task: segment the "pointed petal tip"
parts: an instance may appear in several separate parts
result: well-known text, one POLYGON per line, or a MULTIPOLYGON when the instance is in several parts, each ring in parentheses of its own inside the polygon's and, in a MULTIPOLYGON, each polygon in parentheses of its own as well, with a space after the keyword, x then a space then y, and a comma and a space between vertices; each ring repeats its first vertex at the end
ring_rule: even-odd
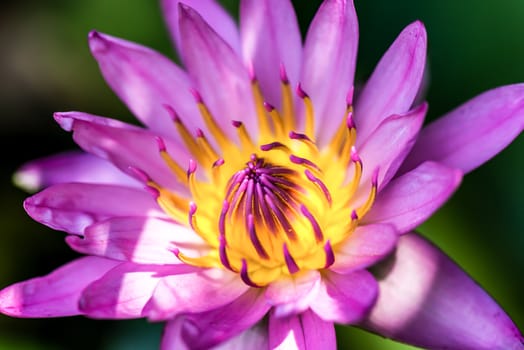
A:
POLYGON ((88 37, 88 41, 90 49, 93 55, 97 54, 98 53, 107 51, 109 44, 107 39, 104 35, 99 32, 95 30, 93 30, 89 32, 88 37))

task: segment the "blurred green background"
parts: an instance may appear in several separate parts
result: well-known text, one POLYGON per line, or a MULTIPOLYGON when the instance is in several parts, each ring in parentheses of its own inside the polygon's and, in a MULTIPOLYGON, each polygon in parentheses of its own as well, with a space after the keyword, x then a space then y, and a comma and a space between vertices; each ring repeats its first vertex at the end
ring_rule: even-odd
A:
MULTIPOLYGON (((68 134, 59 129, 52 119, 53 111, 79 110, 132 121, 130 114, 105 84, 88 50, 86 38, 89 30, 94 29, 148 45, 174 58, 157 0, 89 0, 81 1, 59 0, 4 1, 0 13, 0 107, 1 191, 0 288, 17 281, 45 274, 74 257, 63 242, 64 236, 32 221, 22 210, 22 201, 27 195, 12 185, 11 177, 16 168, 28 160, 75 147, 68 134)), ((429 85, 426 95, 430 105, 429 120, 436 117, 483 91, 501 85, 524 81, 524 2, 520 0, 489 1, 467 0, 420 1, 416 0, 355 0, 359 18, 361 34, 357 78, 364 81, 384 51, 404 26, 416 19, 421 19, 426 25, 429 41, 429 85)), ((524 328, 524 222, 524 137, 521 136, 495 159, 467 176, 459 191, 435 216, 419 229, 440 246, 481 284, 504 307, 520 328, 524 328)), ((0 349, 157 349, 162 325, 138 321, 95 321, 83 318, 33 320, 13 319, 0 315, 0 349)), ((368 349, 406 349, 410 348, 355 329, 339 328, 339 348, 368 349)), ((304 32, 320 1, 296 0, 295 5, 304 32)), ((237 13, 238 1, 222 1, 233 13, 237 13)))

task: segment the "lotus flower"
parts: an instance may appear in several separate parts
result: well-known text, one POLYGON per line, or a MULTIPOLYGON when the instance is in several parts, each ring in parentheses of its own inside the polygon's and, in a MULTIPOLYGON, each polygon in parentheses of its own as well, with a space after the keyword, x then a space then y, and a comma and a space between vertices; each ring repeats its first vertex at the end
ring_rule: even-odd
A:
POLYGON ((0 291, 0 312, 15 317, 53 317, 77 315, 108 319, 143 318, 166 322, 162 349, 207 348, 336 349, 334 323, 356 325, 399 341, 434 349, 524 349, 522 335, 502 309, 445 254, 413 231, 450 197, 465 174, 491 158, 521 133, 524 125, 524 84, 505 86, 484 93, 422 129, 427 103, 413 105, 423 76, 426 53, 426 33, 422 22, 413 22, 399 34, 361 90, 353 92, 358 36, 357 16, 351 0, 324 0, 313 20, 303 46, 295 14, 289 0, 241 0, 239 28, 218 4, 211 0, 164 0, 161 4, 185 70, 162 55, 146 47, 94 31, 89 34, 89 46, 108 84, 146 128, 80 112, 55 113, 56 120, 86 153, 60 155, 26 164, 17 175, 17 182, 28 188, 48 188, 24 201, 25 209, 34 220, 69 234, 65 240, 72 249, 85 255, 44 276, 12 285, 0 291))

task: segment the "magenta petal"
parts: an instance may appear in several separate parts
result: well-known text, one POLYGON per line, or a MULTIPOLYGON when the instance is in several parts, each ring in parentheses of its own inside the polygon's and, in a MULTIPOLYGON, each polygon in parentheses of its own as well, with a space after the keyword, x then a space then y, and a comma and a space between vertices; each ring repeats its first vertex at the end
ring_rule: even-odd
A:
POLYGON ((355 109, 355 121, 359 135, 357 142, 361 143, 366 140, 383 119, 395 114, 403 114, 410 109, 416 96, 423 77, 426 54, 426 47, 427 41, 425 28, 422 23, 417 21, 406 27, 400 34, 379 62, 356 102, 355 109))
POLYGON ((89 317, 100 318, 120 319, 125 318, 137 318, 142 317, 142 310, 144 306, 150 298, 156 286, 163 276, 170 274, 181 273, 186 273, 189 271, 194 271, 194 268, 182 265, 174 266, 141 265, 130 263, 123 263, 110 271, 100 279, 90 284, 83 292, 79 303, 79 307, 82 312, 89 317))
POLYGON ((434 160, 467 173, 487 161, 503 149, 524 130, 524 84, 516 84, 502 87, 488 91, 476 97, 432 123, 423 129, 417 142, 402 169, 406 171, 427 160, 434 160))
POLYGON ((414 145, 417 136, 422 126, 427 109, 427 104, 425 103, 403 115, 393 115, 383 120, 358 151, 364 165, 364 168, 361 181, 364 183, 370 183, 374 171, 379 168, 378 180, 379 188, 383 188, 395 174, 402 162, 414 145))
POLYGON ((408 234, 400 238, 397 251, 394 257, 383 264, 383 276, 379 277, 379 298, 369 317, 363 324, 364 328, 390 338, 425 348, 467 350, 524 349, 523 338, 516 327, 504 312, 489 295, 439 249, 421 237, 415 234, 408 234))
POLYGON ((89 284, 103 276, 111 269, 119 264, 119 262, 95 257, 85 257, 73 261, 57 269, 46 276, 35 278, 9 286, 0 291, 0 312, 13 317, 58 317, 79 315, 83 313, 77 308, 81 293, 89 284))
POLYGON ((397 231, 390 225, 384 225, 377 224, 373 225, 364 225, 358 226, 354 232, 347 238, 347 240, 336 247, 337 254, 335 262, 329 269, 340 274, 348 274, 351 272, 368 267, 387 256, 394 248, 398 239, 397 231))
POLYGON ((300 313, 308 309, 310 304, 317 294, 321 281, 321 277, 318 271, 308 271, 310 272, 300 274, 300 276, 283 277, 273 282, 266 288, 265 295, 268 303, 274 307, 274 315, 278 317, 285 317, 294 314, 300 313))
POLYGON ((317 119, 318 138, 320 143, 326 143, 345 116, 346 98, 353 85, 358 42, 358 24, 356 14, 352 0, 327 0, 322 3, 309 28, 304 45, 303 64, 300 78, 304 90, 311 98, 313 102, 317 119))
POLYGON ((58 154, 31 161, 23 165, 15 174, 13 178, 14 182, 20 187, 30 192, 33 192, 52 185, 61 183, 72 182, 109 184, 118 184, 128 186, 141 186, 137 181, 120 171, 109 162, 105 160, 87 153, 73 151, 58 154))
POLYGON ((204 20, 196 11, 186 5, 180 4, 180 29, 182 40, 182 53, 188 70, 195 85, 194 87, 201 96, 218 123, 226 125, 222 130, 232 138, 236 139, 236 132, 234 127, 228 127, 231 120, 242 121, 253 135, 257 135, 255 124, 255 112, 251 84, 247 70, 237 54, 204 20))
POLYGON ((231 303, 217 309, 208 312, 193 314, 182 316, 184 320, 180 330, 180 336, 187 344, 196 349, 208 349, 224 342, 246 330, 262 319, 270 307, 265 301, 263 294, 259 290, 251 289, 231 303))
POLYGON ((363 223, 381 223, 393 225, 399 233, 405 233, 415 228, 428 218, 445 203, 458 187, 462 178, 462 173, 458 170, 449 168, 434 162, 425 162, 413 170, 391 181, 385 189, 379 193, 371 210, 363 219, 363 223))
POLYGON ((165 135, 175 135, 176 131, 174 123, 163 105, 168 105, 174 108, 182 120, 191 126, 203 128, 203 124, 198 116, 198 109, 190 92, 191 83, 186 73, 169 59, 161 54, 143 46, 124 40, 93 31, 89 36, 89 42, 92 53, 99 65, 104 78, 112 89, 134 114, 140 120, 150 129, 165 135))
POLYGON ((318 294, 311 304, 311 308, 322 320, 345 324, 352 324, 362 320, 372 306, 377 297, 378 287, 374 277, 367 270, 361 270, 347 274, 340 274, 333 272, 328 272, 323 276, 321 285, 318 294))
POLYGON ((234 20, 224 8, 216 0, 162 0, 161 3, 164 17, 172 38, 180 54, 182 52, 181 37, 179 26, 179 4, 182 3, 195 9, 203 18, 236 52, 240 52, 240 41, 237 26, 234 20))
POLYGON ((200 252, 207 252, 209 246, 191 230, 172 221, 146 217, 117 217, 91 225, 85 230, 84 237, 70 236, 65 239, 72 249, 84 254, 102 256, 116 260, 127 261, 143 264, 181 264, 174 252, 175 248, 188 255, 195 257, 201 255, 200 252))
POLYGON ((206 312, 223 306, 233 301, 243 294, 249 287, 241 281, 238 275, 222 269, 196 269, 196 271, 168 276, 162 279, 155 290, 150 301, 144 310, 144 315, 153 321, 169 319, 179 314, 188 313, 206 312))
POLYGON ((299 315, 285 318, 275 317, 274 313, 270 313, 269 318, 269 341, 270 349, 281 350, 289 349, 312 350, 319 349, 326 350, 337 349, 334 325, 332 322, 326 322, 321 319, 313 312, 309 310, 299 315))
POLYGON ((117 216, 147 216, 166 217, 165 213, 160 209, 150 194, 143 190, 120 186, 76 183, 68 184, 59 184, 48 188, 24 201, 24 207, 28 214, 35 220, 54 229, 68 232, 73 234, 82 235, 86 227, 96 222, 117 216))
POLYGON ((302 55, 301 36, 293 6, 289 0, 243 0, 240 6, 240 23, 243 55, 246 62, 253 65, 254 72, 267 102, 278 108, 282 107, 281 96, 281 84, 280 65, 284 66, 286 75, 292 87, 297 85, 302 55))
MULTIPOLYGON (((157 135, 149 131, 110 119, 79 112, 66 112, 62 113, 55 113, 55 120, 67 131, 73 131, 73 140, 86 151, 108 160, 120 169, 132 176, 137 176, 129 167, 134 167, 146 172, 153 180, 165 187, 185 191, 185 186, 178 182, 161 157, 158 150, 157 135)), ((177 156, 177 161, 184 165, 189 163, 189 156, 186 149, 168 139, 164 139, 168 152, 177 156)))

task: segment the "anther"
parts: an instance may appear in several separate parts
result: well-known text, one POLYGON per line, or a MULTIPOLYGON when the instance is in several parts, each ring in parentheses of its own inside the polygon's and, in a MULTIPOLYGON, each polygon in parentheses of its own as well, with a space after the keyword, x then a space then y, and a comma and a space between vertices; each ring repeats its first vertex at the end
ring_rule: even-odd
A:
POLYGON ((280 79, 283 84, 289 84, 289 82, 285 68, 284 64, 281 61, 279 68, 280 79))
POLYGON ((219 167, 223 165, 225 162, 226 161, 222 158, 221 158, 217 159, 217 160, 213 162, 212 167, 213 168, 219 167))
POLYGON ((189 160, 189 165, 187 171, 187 176, 188 178, 193 174, 196 172, 197 168, 197 163, 192 159, 189 160))
POLYGON ((348 92, 347 97, 346 95, 346 100, 347 108, 349 109, 353 104, 354 90, 354 86, 352 86, 348 92))
POLYGON ((142 170, 133 166, 128 166, 128 170, 140 181, 146 183, 148 183, 152 181, 148 174, 142 170))
POLYGON ((330 193, 327 187, 324 183, 323 181, 316 177, 307 169, 304 172, 305 174, 308 179, 319 187, 323 193, 326 199, 330 206, 332 205, 332 198, 330 193))
POLYGON ((203 101, 202 97, 198 91, 194 88, 190 88, 190 92, 194 98, 197 103, 203 103, 203 101))
POLYGON ((300 82, 297 85, 296 92, 299 97, 303 99, 309 97, 305 91, 303 89, 300 82))
POLYGON ((248 268, 246 259, 242 259, 242 265, 240 273, 241 278, 245 284, 251 287, 258 288, 262 287, 258 285, 253 282, 250 278, 248 272, 248 268))
POLYGON ((257 235, 252 213, 247 216, 246 224, 250 239, 258 255, 263 259, 269 259, 269 257, 267 253, 261 243, 257 235))
POLYGON ((335 261, 335 257, 330 241, 328 240, 324 246, 324 249, 326 257, 326 262, 324 268, 327 268, 331 266, 335 261))
POLYGON ((219 237, 219 257, 221 262, 223 266, 231 271, 235 272, 230 263, 227 254, 227 242, 225 236, 221 235, 219 237))
POLYGON ((304 158, 299 157, 294 155, 290 155, 289 160, 293 163, 315 169, 316 171, 321 172, 321 170, 316 164, 309 160, 304 158))
POLYGON ((271 142, 273 143, 265 144, 261 145, 260 148, 263 151, 268 151, 276 149, 283 150, 288 152, 290 151, 288 147, 284 144, 280 142, 271 142))
POLYGON ((196 220, 195 215, 197 210, 197 206, 194 202, 190 202, 189 204, 188 219, 190 226, 194 231, 198 231, 197 228, 196 224, 196 220))
POLYGON ((290 274, 294 274, 300 270, 294 259, 291 255, 288 249, 286 244, 284 242, 283 247, 283 253, 285 262, 287 267, 290 274))
POLYGON ((323 241, 324 237, 321 229, 320 226, 313 215, 310 213, 306 206, 302 204, 300 207, 300 209, 303 215, 307 218, 311 225, 313 229, 317 243, 323 241))

